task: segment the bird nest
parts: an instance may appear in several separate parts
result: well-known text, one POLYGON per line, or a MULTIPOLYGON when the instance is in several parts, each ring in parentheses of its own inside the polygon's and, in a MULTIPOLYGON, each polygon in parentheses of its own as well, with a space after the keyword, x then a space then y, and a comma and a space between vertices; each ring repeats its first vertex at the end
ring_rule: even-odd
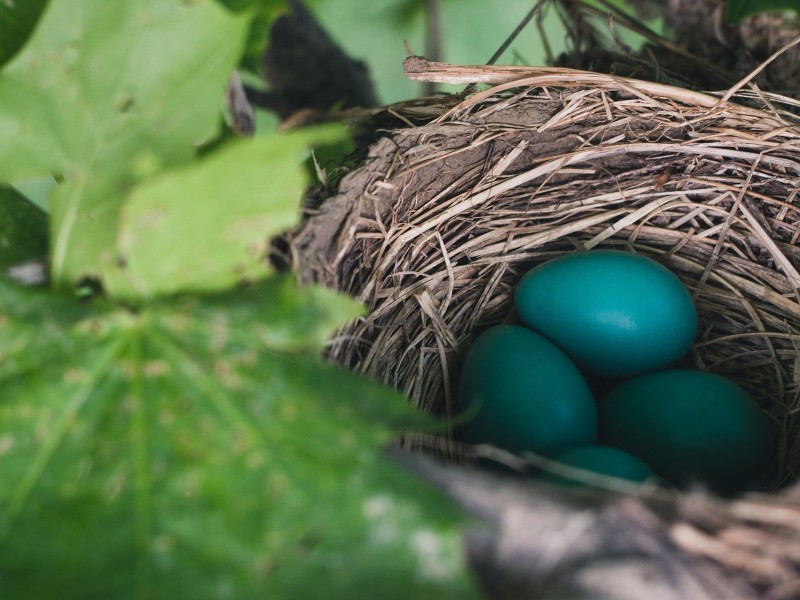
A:
POLYGON ((692 367, 725 375, 747 389, 773 421, 781 439, 772 480, 775 484, 795 478, 800 468, 800 398, 800 246, 800 120, 775 102, 761 110, 680 88, 586 72, 550 68, 520 79, 518 72, 494 68, 495 78, 512 79, 467 98, 428 124, 391 131, 374 143, 360 166, 342 178, 336 192, 311 214, 291 241, 296 267, 302 279, 336 288, 366 303, 370 314, 348 325, 330 344, 329 355, 334 361, 398 388, 425 412, 454 417, 454 387, 464 353, 478 332, 491 325, 514 321, 513 290, 523 274, 539 263, 567 253, 598 248, 622 249, 654 258, 677 274, 693 295, 699 315, 698 333, 689 358, 692 367))
MULTIPOLYGON (((332 339, 327 350, 330 359, 404 392, 422 411, 450 418, 457 414, 454 389, 464 354, 477 334, 489 326, 514 321, 513 290, 524 273, 536 265, 563 254, 599 248, 621 249, 651 257, 675 272, 694 296, 699 318, 698 334, 687 361, 692 367, 721 374, 744 386, 774 423, 780 441, 772 471, 764 474, 766 489, 776 491, 800 472, 800 294, 800 122, 789 99, 743 94, 720 97, 649 82, 569 69, 522 69, 495 67, 465 72, 464 81, 484 81, 493 87, 466 97, 445 99, 437 110, 418 102, 390 108, 387 113, 415 125, 389 130, 371 145, 359 164, 308 206, 304 224, 287 239, 294 267, 302 281, 327 285, 363 301, 369 314, 349 324, 332 339)), ((800 505, 796 490, 739 501, 695 500, 691 493, 678 494, 654 513, 597 497, 585 534, 597 543, 566 550, 554 542, 585 507, 569 507, 569 522, 541 516, 566 505, 562 500, 509 514, 529 516, 526 561, 518 565, 521 580, 549 582, 558 569, 569 571, 573 587, 582 565, 605 566, 611 542, 693 576, 679 581, 667 572, 664 586, 677 598, 794 598, 800 591, 800 505), (697 575, 697 558, 711 570, 697 575), (531 571, 533 565, 550 565, 545 573, 531 571), (636 532, 620 541, 620 530, 636 532)), ((500 568, 504 577, 514 577, 507 560, 521 527, 498 517, 506 561, 500 568)), ((647 597, 654 585, 650 576, 639 571, 625 584, 632 597, 647 597)), ((414 438, 446 456, 457 446, 449 431, 437 436, 414 438)), ((413 58, 406 63, 408 73, 434 72, 445 67, 413 58)), ((478 482, 461 495, 481 515, 478 482)), ((450 472, 438 482, 457 497, 465 480, 449 485, 450 472)), ((490 572, 498 551, 478 566, 490 572)), ((538 587, 536 597, 563 597, 563 587, 550 596, 538 587)), ((503 498, 484 502, 496 513, 503 498)), ((544 496, 526 493, 529 503, 543 501, 544 496)), ((517 588, 494 596, 521 597, 517 588)), ((494 570, 483 581, 499 581, 494 570)))

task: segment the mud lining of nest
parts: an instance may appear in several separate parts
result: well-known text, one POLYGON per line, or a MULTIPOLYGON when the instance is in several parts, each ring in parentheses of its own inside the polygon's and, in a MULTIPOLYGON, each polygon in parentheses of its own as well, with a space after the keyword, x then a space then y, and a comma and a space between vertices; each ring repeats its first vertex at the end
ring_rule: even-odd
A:
POLYGON ((307 219, 291 240, 294 263, 302 280, 331 286, 367 303, 370 313, 339 332, 328 348, 329 356, 339 364, 383 381, 407 394, 424 412, 454 416, 454 388, 462 358, 472 339, 487 326, 515 320, 512 292, 521 276, 535 265, 565 253, 600 248, 622 249, 653 257, 676 273, 693 294, 699 314, 698 334, 687 364, 729 377, 747 389, 774 421, 781 440, 773 482, 791 480, 800 471, 799 368, 800 326, 800 207, 796 200, 800 185, 800 121, 771 104, 762 111, 677 88, 575 70, 561 75, 557 71, 500 85, 471 97, 429 124, 391 132, 371 146, 365 163, 342 179, 337 191, 307 219))

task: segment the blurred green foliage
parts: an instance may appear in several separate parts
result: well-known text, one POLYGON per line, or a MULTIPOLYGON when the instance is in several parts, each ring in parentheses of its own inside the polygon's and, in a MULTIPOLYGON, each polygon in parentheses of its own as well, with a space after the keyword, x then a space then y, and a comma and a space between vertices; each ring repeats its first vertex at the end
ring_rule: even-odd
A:
POLYGON ((781 10, 789 10, 800 11, 800 2, 797 0, 727 0, 726 13, 727 19, 732 22, 737 22, 748 16, 762 12, 781 10))
POLYGON ((10 60, 20 49, 27 40, 40 17, 46 5, 49 0, 5 0, 0 2, 0 67, 10 60))
POLYGON ((362 307, 347 297, 276 274, 264 257, 272 235, 298 223, 310 144, 342 144, 342 130, 314 131, 298 135, 264 134, 248 140, 223 137, 221 103, 229 75, 246 57, 255 22, 277 6, 275 2, 229 2, 227 8, 211 0, 51 0, 25 47, 0 72, 0 267, 46 253, 49 228, 54 290, 29 290, 0 277, 0 597, 43 600, 369 597, 394 598, 473 598, 477 595, 461 549, 462 517, 451 503, 391 463, 382 449, 401 429, 430 425, 399 394, 323 361, 321 349, 338 327, 363 313, 362 307), (35 191, 49 215, 28 201, 19 190, 35 191))
POLYGON ((40 259, 46 256, 48 248, 48 224, 46 214, 38 207, 12 187, 0 185, 0 270, 30 259, 40 259))

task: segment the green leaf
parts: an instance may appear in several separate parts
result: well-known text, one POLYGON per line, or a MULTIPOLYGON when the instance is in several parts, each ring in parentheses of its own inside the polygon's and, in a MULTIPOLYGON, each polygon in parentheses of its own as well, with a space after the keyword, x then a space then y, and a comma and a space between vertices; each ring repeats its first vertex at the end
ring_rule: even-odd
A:
POLYGON ((242 280, 257 280, 269 273, 269 265, 266 256, 271 236, 287 229, 299 220, 299 191, 303 189, 306 178, 302 165, 309 141, 339 136, 344 130, 333 128, 287 136, 273 135, 237 141, 183 170, 171 172, 147 182, 135 189, 122 211, 118 263, 124 265, 109 281, 108 290, 116 296, 144 297, 187 290, 202 291, 225 289, 242 280))
MULTIPOLYGON (((0 382, 5 382, 14 377, 22 377, 48 367, 55 361, 62 361, 73 353, 80 354, 84 348, 85 337, 71 337, 70 332, 73 323, 80 321, 91 323, 90 317, 97 311, 90 311, 89 307, 75 303, 74 299, 20 288, 5 280, 0 278, 0 382)), ((6 464, 0 461, 0 478, 6 464)), ((6 432, 0 426, 0 438, 6 432)), ((10 396, 3 394, 3 403, 10 396)))
POLYGON ((233 15, 211 0, 129 0, 120 3, 103 0, 55 0, 49 4, 36 31, 24 49, 0 74, 0 171, 0 181, 14 182, 59 173, 66 180, 51 195, 52 235, 51 268, 56 283, 73 282, 87 275, 102 276, 113 264, 118 212, 126 190, 151 171, 184 164, 193 159, 196 145, 213 136, 220 123, 220 103, 229 74, 238 61, 248 24, 247 18, 233 15))
POLYGON ((220 4, 233 11, 238 12, 255 9, 265 12, 275 12, 277 9, 284 8, 286 4, 286 0, 217 0, 220 4))
POLYGON ((69 600, 81 598, 147 599, 290 598, 471 598, 477 596, 464 567, 457 525, 460 519, 450 503, 395 466, 380 451, 396 429, 420 421, 401 396, 317 359, 321 343, 341 321, 359 313, 353 302, 321 289, 300 290, 287 279, 273 278, 241 292, 204 299, 189 297, 164 300, 136 313, 100 306, 83 306, 0 282, 0 384, 3 390, 0 418, 0 571, 3 597, 69 600))
POLYGON ((26 181, 21 181, 15 182, 13 187, 33 204, 38 207, 44 212, 49 214, 49 196, 57 184, 55 180, 52 176, 48 176, 26 181))
POLYGON ((734 23, 740 21, 748 16, 762 12, 781 10, 790 10, 800 11, 800 0, 727 0, 726 15, 728 21, 734 23))
POLYGON ((218 0, 223 6, 235 12, 249 11, 249 14, 253 15, 240 65, 240 69, 256 74, 261 73, 261 58, 267 44, 272 24, 277 16, 286 10, 287 0, 218 0))
POLYGON ((26 260, 45 257, 47 253, 48 225, 45 213, 13 188, 0 185, 0 269, 7 267, 26 260))
POLYGON ((0 67, 10 60, 19 50, 29 37, 43 11, 48 0, 5 0, 0 3, 0 67))

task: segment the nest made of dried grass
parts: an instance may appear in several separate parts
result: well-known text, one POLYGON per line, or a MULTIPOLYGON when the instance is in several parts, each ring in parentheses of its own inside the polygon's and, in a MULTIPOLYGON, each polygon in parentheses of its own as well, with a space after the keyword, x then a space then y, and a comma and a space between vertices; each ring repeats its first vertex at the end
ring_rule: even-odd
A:
POLYGON ((694 367, 722 374, 744 386, 770 416, 781 435, 772 486, 795 478, 800 468, 800 421, 798 417, 800 382, 800 246, 800 120, 787 109, 790 99, 761 98, 763 109, 665 85, 568 69, 519 70, 495 68, 482 79, 498 85, 469 97, 428 124, 391 131, 374 143, 362 164, 342 179, 336 191, 293 233, 290 246, 301 280, 329 285, 367 303, 369 314, 340 331, 328 349, 331 359, 403 391, 421 410, 452 417, 456 412, 453 389, 464 353, 475 335, 489 325, 515 320, 511 293, 521 276, 536 264, 565 253, 600 248, 624 249, 652 257, 672 269, 688 287, 696 301, 700 325, 689 363, 694 367))

